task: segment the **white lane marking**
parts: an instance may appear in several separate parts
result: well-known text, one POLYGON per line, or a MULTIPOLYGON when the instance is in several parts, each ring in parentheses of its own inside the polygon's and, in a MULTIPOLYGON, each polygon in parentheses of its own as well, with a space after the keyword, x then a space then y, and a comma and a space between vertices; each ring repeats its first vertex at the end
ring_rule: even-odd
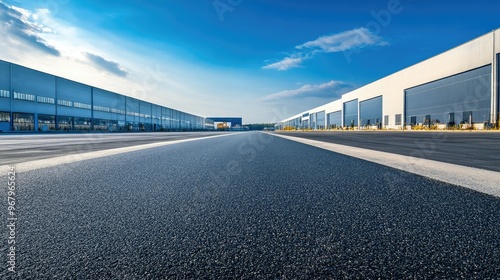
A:
POLYGON ((467 188, 497 197, 500 197, 500 172, 493 171, 447 163, 407 156, 372 150, 331 143, 324 142, 302 138, 268 133, 270 134, 279 137, 309 145, 330 151, 365 160, 408 172, 455 185, 467 188))
MULTIPOLYGON (((32 161, 0 166, 0 170, 3 171, 8 169, 13 165, 18 173, 24 172, 66 164, 72 163, 80 161, 104 157, 114 155, 135 151, 176 144, 200 140, 220 137, 240 134, 241 132, 237 133, 234 133, 202 137, 179 140, 146 144, 128 147, 97 151, 85 153, 68 155, 45 159, 36 160, 32 161)), ((4 174, 0 174, 1 177, 4 174)))
MULTIPOLYGON (((131 138, 135 140, 144 140, 151 136, 166 135, 170 137, 181 136, 187 135, 186 133, 166 132, 158 132, 154 133, 118 133, 114 134, 110 133, 93 133, 85 134, 87 133, 77 134, 55 134, 51 135, 39 134, 17 135, 0 135, 0 151, 6 151, 11 150, 14 148, 21 148, 25 147, 30 148, 36 148, 60 145, 62 142, 73 145, 93 143, 99 143, 118 140, 125 141, 131 138)), ((199 136, 205 132, 198 132, 199 136)))

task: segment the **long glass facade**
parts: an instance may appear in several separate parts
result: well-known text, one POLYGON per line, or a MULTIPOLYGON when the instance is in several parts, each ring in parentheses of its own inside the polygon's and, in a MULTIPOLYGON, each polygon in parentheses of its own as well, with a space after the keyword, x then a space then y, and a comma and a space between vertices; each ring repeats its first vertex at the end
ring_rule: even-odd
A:
POLYGON ((214 129, 211 125, 205 126, 205 118, 178 111, 165 107, 79 83, 0 60, 0 131, 67 131, 78 130, 89 131, 93 130, 108 131, 147 131, 170 130, 195 130, 214 129), (175 119, 171 112, 175 111, 175 119))
POLYGON ((358 126, 358 99, 353 100, 348 102, 345 102, 343 106, 344 108, 343 113, 344 111, 344 127, 354 126, 358 126))
POLYGON ((340 111, 333 112, 328 114, 327 117, 327 127, 330 129, 338 128, 342 126, 342 111, 338 110, 340 111))
POLYGON ((491 65, 487 65, 476 69, 435 81, 405 90, 405 116, 407 125, 426 125, 445 124, 450 125, 472 123, 486 123, 490 121, 491 115, 491 65))
POLYGON ((360 126, 376 126, 381 128, 382 118, 382 95, 377 97, 363 101, 359 103, 360 112, 360 126))

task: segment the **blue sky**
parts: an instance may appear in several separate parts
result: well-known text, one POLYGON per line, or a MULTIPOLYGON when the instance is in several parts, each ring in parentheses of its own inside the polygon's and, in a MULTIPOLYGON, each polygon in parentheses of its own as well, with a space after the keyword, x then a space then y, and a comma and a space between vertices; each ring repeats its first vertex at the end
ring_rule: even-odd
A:
POLYGON ((43 0, 35 1, 13 0, 0 0, 0 33, 4 39, 0 41, 0 58, 16 63, 99 87, 203 116, 242 116, 245 123, 278 121, 289 116, 334 100, 341 94, 371 82, 447 50, 490 31, 500 27, 500 2, 491 0, 463 1, 390 0, 378 1, 361 0, 347 1, 273 1, 255 0, 113 1, 43 0))

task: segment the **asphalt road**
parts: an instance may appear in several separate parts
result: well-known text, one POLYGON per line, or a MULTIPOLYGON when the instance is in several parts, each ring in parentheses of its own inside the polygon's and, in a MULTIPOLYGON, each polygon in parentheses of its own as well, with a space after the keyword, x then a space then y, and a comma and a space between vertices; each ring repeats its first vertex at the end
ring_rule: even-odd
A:
POLYGON ((434 131, 430 132, 422 131, 409 131, 403 132, 399 131, 339 131, 325 132, 276 132, 281 134, 326 142, 375 150, 449 163, 495 171, 500 171, 500 133, 492 132, 444 132, 434 131))
POLYGON ((64 155, 84 153, 109 149, 126 147, 159 142, 165 142, 186 139, 204 137, 227 133, 228 132, 176 132, 134 133, 107 133, 75 134, 30 134, 22 135, 10 134, 0 135, 0 165, 13 164, 39 159, 44 159, 64 155))
MULTIPOLYGON (((19 279, 343 279, 373 279, 382 278, 405 279, 499 279, 500 272, 500 199, 386 167, 265 134, 251 132, 166 146, 94 159, 16 174, 16 274, 6 270, 7 229, 2 227, 0 278, 7 279, 14 275, 19 279)), ((6 177, 0 177, 2 207, 0 219, 7 221, 6 177)))

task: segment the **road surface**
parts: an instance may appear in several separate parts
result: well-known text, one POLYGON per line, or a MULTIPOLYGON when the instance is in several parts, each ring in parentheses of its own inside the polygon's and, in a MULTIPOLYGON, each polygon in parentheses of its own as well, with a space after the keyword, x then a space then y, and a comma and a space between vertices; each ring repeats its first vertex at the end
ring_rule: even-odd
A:
MULTIPOLYGON (((434 278, 498 279, 500 272, 500 199, 487 195, 372 163, 258 132, 248 132, 159 147, 81 161, 49 168, 44 168, 16 174, 15 242, 16 272, 7 271, 7 227, 2 227, 2 280, 14 276, 18 279, 343 279, 411 278, 424 279, 434 278)), ((7 221, 7 171, 0 178, 2 208, 0 218, 7 221)))

